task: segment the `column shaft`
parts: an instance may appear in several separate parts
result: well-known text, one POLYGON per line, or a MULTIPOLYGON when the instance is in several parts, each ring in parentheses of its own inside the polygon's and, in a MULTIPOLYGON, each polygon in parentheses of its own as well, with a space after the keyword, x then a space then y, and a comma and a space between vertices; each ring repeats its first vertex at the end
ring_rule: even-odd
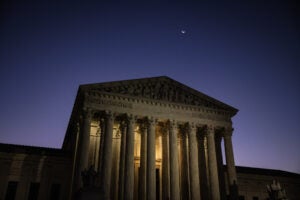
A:
POLYGON ((143 123, 141 126, 141 139, 140 156, 140 163, 139 180, 139 185, 138 189, 139 193, 139 199, 144 200, 146 199, 146 173, 147 167, 146 169, 147 149, 146 131, 148 131, 143 123))
POLYGON ((168 135, 168 131, 165 126, 164 128, 163 126, 162 135, 162 199, 170 199, 169 190, 170 179, 169 172, 169 150, 168 152, 169 146, 168 135))
POLYGON ((220 200, 219 182, 218 177, 218 172, 216 156, 215 143, 214 130, 212 127, 208 127, 207 132, 208 150, 208 154, 209 164, 208 162, 209 168, 210 183, 211 189, 211 199, 214 200, 220 200))
POLYGON ((85 111, 83 116, 82 133, 82 137, 81 154, 80 162, 82 165, 82 169, 80 170, 88 169, 88 165, 89 151, 90 135, 90 131, 91 115, 91 111, 87 110, 88 111, 85 111))
POLYGON ((177 125, 175 122, 171 122, 170 125, 169 139, 170 151, 169 150, 170 156, 170 195, 172 200, 179 200, 180 198, 179 180, 179 176, 178 157, 177 138, 177 125))
POLYGON ((125 176, 124 195, 124 199, 129 200, 133 200, 134 196, 134 118, 132 117, 131 116, 128 120, 128 130, 126 136, 126 146, 125 165, 125 176))
POLYGON ((196 128, 192 123, 189 127, 188 133, 189 141, 189 165, 190 181, 191 199, 194 200, 198 200, 202 197, 200 197, 199 173, 198 160, 197 145, 196 132, 196 128))
POLYGON ((106 118, 106 122, 104 138, 103 155, 102 175, 102 184, 101 184, 103 192, 104 198, 106 200, 106 199, 110 199, 111 176, 112 162, 112 141, 113 131, 114 117, 112 113, 107 113, 106 118))
POLYGON ((119 179, 119 171, 120 153, 120 136, 118 133, 113 135, 113 150, 112 165, 111 190, 111 199, 113 200, 117 200, 118 198, 118 189, 119 183, 118 185, 119 179))
POLYGON ((218 170, 219 183, 220 193, 221 200, 226 200, 226 188, 224 175, 223 164, 222 147, 221 148, 222 138, 220 137, 221 136, 217 134, 215 137, 216 153, 217 162, 218 170))
POLYGON ((101 172, 103 165, 103 156, 104 152, 103 151, 104 147, 104 143, 105 127, 105 121, 104 119, 100 119, 99 125, 100 127, 100 144, 98 156, 98 175, 99 173, 102 177, 101 172))
POLYGON ((232 135, 232 129, 229 130, 228 129, 224 136, 224 141, 226 160, 227 170, 229 190, 230 195, 230 199, 234 199, 234 200, 238 199, 238 193, 237 180, 235 166, 233 152, 231 137, 232 135))
POLYGON ((228 179, 229 185, 230 195, 230 199, 238 199, 238 195, 237 178, 235 166, 233 151, 231 136, 232 136, 232 129, 228 131, 230 132, 225 133, 224 139, 225 149, 226 160, 227 170, 228 179))
POLYGON ((153 119, 149 119, 148 129, 147 138, 147 200, 155 200, 156 198, 156 176, 155 149, 155 122, 153 119))
POLYGON ((95 139, 95 151, 94 155, 95 154, 94 158, 95 162, 94 166, 94 170, 98 172, 99 167, 100 151, 101 135, 101 131, 99 130, 101 129, 97 130, 97 133, 95 139))
POLYGON ((126 127, 124 122, 122 122, 120 127, 121 133, 121 141, 120 154, 119 171, 119 186, 118 190, 119 192, 118 196, 119 200, 123 200, 124 198, 124 181, 125 163, 126 139, 126 127))
POLYGON ((184 199, 188 199, 190 198, 189 191, 189 176, 188 178, 189 172, 188 164, 187 145, 187 138, 185 134, 184 130, 181 130, 180 148, 181 152, 180 151, 181 163, 181 171, 180 169, 181 175, 181 198, 184 199))
POLYGON ((224 136, 225 151, 226 159, 227 168, 229 181, 230 185, 237 183, 237 178, 236 174, 235 165, 234 157, 232 144, 231 135, 228 135, 224 136))
POLYGON ((81 138, 80 136, 81 142, 80 146, 79 159, 80 157, 79 164, 79 170, 78 174, 79 182, 79 188, 83 186, 82 180, 81 177, 81 172, 88 169, 89 148, 90 138, 90 133, 91 115, 91 111, 89 110, 85 110, 83 114, 83 118, 81 132, 81 138))
POLYGON ((209 182, 208 175, 207 171, 208 171, 206 159, 207 159, 206 155, 207 149, 205 144, 206 140, 205 140, 203 135, 201 135, 200 137, 199 135, 198 146, 198 154, 199 172, 199 176, 201 192, 201 198, 204 200, 209 199, 210 194, 209 189, 209 182))

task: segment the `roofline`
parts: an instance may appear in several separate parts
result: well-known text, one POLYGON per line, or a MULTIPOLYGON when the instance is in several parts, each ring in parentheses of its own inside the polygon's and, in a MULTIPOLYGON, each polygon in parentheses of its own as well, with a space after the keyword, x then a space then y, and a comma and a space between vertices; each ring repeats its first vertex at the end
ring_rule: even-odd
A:
MULTIPOLYGON (((300 178, 300 174, 298 173, 286 171, 276 169, 260 168, 252 167, 240 166, 236 166, 236 171, 237 173, 254 174, 264 175, 275 176, 291 177, 296 177, 300 178)), ((223 166, 226 168, 226 165, 223 166)))
POLYGON ((100 84, 108 84, 121 82, 132 81, 145 80, 147 79, 162 78, 172 79, 173 81, 173 79, 167 76, 163 75, 163 76, 145 77, 141 78, 128 79, 124 79, 115 81, 108 81, 96 83, 94 83, 80 84, 79 87, 83 87, 95 85, 100 84))
POLYGON ((32 154, 30 155, 43 155, 60 156, 67 155, 67 152, 65 151, 61 148, 39 147, 41 146, 29 146, 25 145, 13 144, 0 143, 0 152, 9 153, 32 154))

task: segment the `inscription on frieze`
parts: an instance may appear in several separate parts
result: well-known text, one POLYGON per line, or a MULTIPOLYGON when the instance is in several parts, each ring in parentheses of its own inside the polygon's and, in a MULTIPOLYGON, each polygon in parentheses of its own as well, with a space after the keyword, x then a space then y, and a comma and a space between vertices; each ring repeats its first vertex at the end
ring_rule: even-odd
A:
POLYGON ((191 117, 196 118, 204 118, 205 116, 203 114, 199 113, 191 113, 191 115, 190 113, 191 117))
POLYGON ((102 99, 94 98, 90 98, 89 97, 88 102, 95 104, 104 105, 108 105, 117 107, 126 108, 131 108, 134 106, 131 103, 119 101, 112 100, 102 99))

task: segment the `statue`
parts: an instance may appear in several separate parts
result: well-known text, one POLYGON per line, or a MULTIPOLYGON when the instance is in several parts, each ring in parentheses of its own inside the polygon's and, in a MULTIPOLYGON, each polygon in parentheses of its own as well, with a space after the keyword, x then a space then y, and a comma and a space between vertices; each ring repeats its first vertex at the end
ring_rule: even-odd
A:
POLYGON ((269 185, 267 185, 267 191, 268 189, 269 198, 267 199, 272 200, 288 200, 288 198, 287 198, 285 190, 281 188, 281 186, 279 182, 275 180, 273 180, 273 183, 269 185))
POLYGON ((92 165, 88 168, 90 169, 86 169, 81 172, 81 176, 83 185, 83 187, 78 190, 74 197, 75 200, 90 200, 105 199, 101 197, 101 195, 99 187, 96 186, 96 180, 97 174, 95 170, 93 165, 92 165))
POLYGON ((81 172, 81 173, 83 185, 83 187, 93 187, 95 186, 96 178, 97 173, 96 172, 93 165, 92 164, 88 170, 85 170, 81 172))

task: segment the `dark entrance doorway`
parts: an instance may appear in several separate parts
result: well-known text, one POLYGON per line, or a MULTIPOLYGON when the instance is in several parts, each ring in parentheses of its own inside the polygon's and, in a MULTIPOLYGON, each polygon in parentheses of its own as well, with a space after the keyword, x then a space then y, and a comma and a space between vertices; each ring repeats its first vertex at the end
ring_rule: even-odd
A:
POLYGON ((156 199, 159 200, 160 198, 160 172, 159 168, 156 168, 156 199))

